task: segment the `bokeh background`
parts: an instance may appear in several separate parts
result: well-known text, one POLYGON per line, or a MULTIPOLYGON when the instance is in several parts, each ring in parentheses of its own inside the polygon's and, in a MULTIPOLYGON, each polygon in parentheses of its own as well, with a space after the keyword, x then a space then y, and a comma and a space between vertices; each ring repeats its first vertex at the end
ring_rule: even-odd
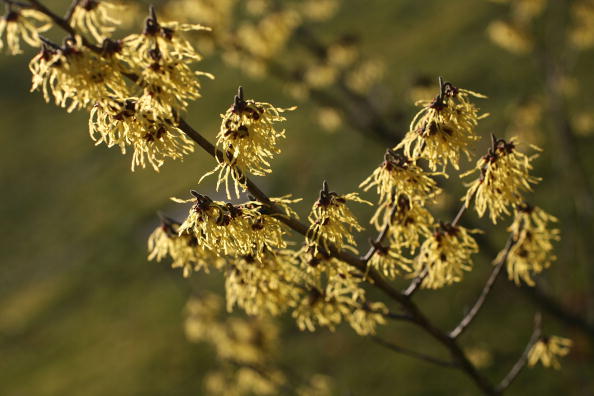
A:
MULTIPOLYGON (((305 200, 296 207, 304 217, 324 178, 336 192, 351 192, 381 161, 386 148, 397 143, 416 110, 412 102, 420 96, 435 95, 440 74, 455 84, 490 96, 479 105, 492 115, 481 123, 478 131, 484 138, 475 151, 484 152, 490 132, 503 137, 513 133, 544 148, 534 173, 543 178, 530 200, 559 217, 562 240, 557 246, 558 261, 538 279, 538 288, 532 291, 501 278, 476 322, 463 337, 463 345, 483 359, 483 371, 494 380, 502 378, 521 353, 531 333, 534 311, 543 311, 545 332, 572 338, 576 344, 559 372, 538 367, 523 372, 508 394, 594 395, 594 271, 592 184, 594 180, 594 52, 585 45, 570 45, 567 37, 575 22, 575 4, 589 1, 376 0, 372 1, 343 0, 331 18, 310 18, 273 59, 267 72, 201 42, 207 54, 199 69, 216 74, 216 80, 204 82, 203 98, 192 105, 186 118, 212 140, 218 129, 219 115, 231 102, 238 85, 244 85, 246 95, 282 106, 299 105, 286 122, 287 139, 280 144, 284 153, 273 162, 274 173, 257 181, 272 197, 291 193, 305 200), (356 47, 361 84, 341 74, 325 81, 323 68, 306 76, 317 58, 315 46, 339 42, 356 47), (369 118, 370 112, 379 115, 380 125, 369 118), (530 15, 530 4, 543 9, 530 15)), ((195 274, 188 280, 166 263, 146 262, 146 238, 158 223, 157 210, 180 219, 186 209, 168 201, 170 196, 187 196, 190 187, 214 196, 214 177, 198 185, 199 176, 214 166, 214 161, 199 149, 182 162, 168 161, 158 174, 149 168, 130 172, 130 157, 103 146, 95 147, 88 135, 85 112, 68 113, 44 102, 40 93, 28 93, 31 77, 26 65, 35 52, 30 48, 25 55, 0 57, 0 168, 2 235, 0 242, 0 395, 188 395, 203 394, 202 377, 217 364, 210 346, 187 342, 183 331, 184 305, 191 293, 207 290, 223 293, 223 280, 219 274, 195 274)), ((337 395, 477 394, 472 385, 460 372, 434 367, 384 349, 345 326, 334 331, 299 332, 290 317, 281 319, 282 338, 280 361, 302 375, 322 373, 332 377, 337 395)), ((506 220, 494 228, 471 212, 461 223, 486 229, 481 239, 485 247, 463 283, 437 291, 421 291, 416 298, 423 309, 444 328, 454 325, 473 301, 489 272, 494 250, 504 245, 506 220)), ((384 338, 415 349, 446 357, 445 351, 407 324, 390 323, 379 331, 384 338)), ((443 183, 450 193, 434 210, 446 220, 457 207, 464 188, 456 174, 443 183)), ((46 2, 60 13, 68 7, 65 1, 46 2)), ((362 223, 372 214, 370 209, 360 208, 362 223)), ((372 231, 360 234, 362 247, 372 231)), ((238 6, 255 7, 241 0, 238 6)))

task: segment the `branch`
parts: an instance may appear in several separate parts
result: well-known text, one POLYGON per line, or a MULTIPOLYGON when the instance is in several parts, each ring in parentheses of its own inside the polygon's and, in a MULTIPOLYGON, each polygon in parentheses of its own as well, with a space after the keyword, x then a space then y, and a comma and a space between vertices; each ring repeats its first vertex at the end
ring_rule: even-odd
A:
POLYGON ((374 342, 395 352, 411 357, 431 363, 436 365, 448 368, 460 368, 456 363, 447 361, 405 348, 399 346, 376 336, 370 337, 374 342))
POLYGON ((381 245, 387 236, 394 216, 396 212, 398 207, 397 203, 394 203, 394 207, 391 210, 389 216, 389 221, 386 223, 376 239, 371 244, 371 246, 367 253, 362 257, 362 261, 368 262, 378 250, 381 245))
MULTIPOLYGON (((338 250, 335 246, 329 245, 329 252, 332 256, 347 263, 362 272, 367 271, 371 283, 393 300, 399 303, 410 318, 410 320, 446 347, 456 363, 473 381, 478 388, 486 395, 497 395, 495 388, 477 371, 475 366, 470 362, 456 341, 443 331, 432 324, 429 320, 409 298, 393 287, 376 271, 372 269, 367 269, 367 263, 359 257, 347 251, 338 250)), ((266 194, 255 184, 247 176, 243 175, 248 191, 258 200, 269 207, 271 213, 276 215, 281 221, 298 233, 305 235, 309 227, 297 219, 286 216, 282 210, 270 200, 266 194)), ((219 151, 206 139, 188 124, 184 119, 180 118, 178 122, 178 127, 207 152, 213 157, 218 158, 223 154, 219 151)), ((39 10, 47 15, 66 31, 72 34, 77 33, 64 20, 52 12, 36 0, 28 0, 39 10)), ((137 80, 137 76, 125 74, 133 81, 137 80)), ((82 43, 87 46, 91 45, 86 40, 82 43)))
MULTIPOLYGON (((403 294, 408 297, 412 297, 413 294, 418 290, 428 273, 428 268, 424 268, 422 272, 416 277, 411 282, 408 287, 404 290, 403 294)), ((463 215, 467 209, 466 203, 463 204, 458 211, 454 218, 450 224, 455 227, 457 226, 463 215)), ((442 80, 440 76, 440 85, 442 80)), ((474 196, 476 193, 472 195, 474 196)))
POLYGON ((477 316, 499 275, 503 267, 507 260, 509 253, 515 242, 512 234, 510 234, 505 247, 503 256, 495 265, 478 298, 471 309, 455 328, 450 333, 450 337, 455 338, 459 337, 477 316))
POLYGON ((65 22, 69 24, 74 12, 80 1, 81 0, 72 0, 72 2, 70 6, 65 14, 64 18, 63 18, 65 22))
POLYGON ((516 378, 522 370, 526 365, 528 358, 529 353, 533 346, 538 340, 541 336, 542 330, 542 318, 540 313, 536 313, 534 321, 534 330, 528 343, 523 353, 518 360, 514 365, 510 371, 496 388, 497 392, 501 393, 507 389, 516 378))

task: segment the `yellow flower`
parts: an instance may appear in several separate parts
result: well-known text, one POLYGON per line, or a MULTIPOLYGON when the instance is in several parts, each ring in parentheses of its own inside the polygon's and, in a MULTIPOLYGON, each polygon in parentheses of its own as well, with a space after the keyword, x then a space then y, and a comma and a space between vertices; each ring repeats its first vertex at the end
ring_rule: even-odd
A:
POLYGON ((190 101, 195 100, 201 97, 201 85, 198 76, 204 76, 210 79, 214 78, 211 74, 199 71, 193 71, 184 60, 165 60, 158 49, 151 51, 152 61, 140 63, 135 66, 141 70, 137 83, 142 89, 142 93, 138 101, 139 107, 144 111, 150 111, 157 115, 170 115, 175 112, 185 111, 190 101))
POLYGON ((385 246, 381 244, 378 245, 374 243, 376 250, 374 254, 368 262, 368 266, 381 272, 385 276, 391 279, 394 279, 404 271, 409 272, 411 271, 409 264, 411 264, 411 260, 406 258, 402 255, 399 247, 385 246))
POLYGON ((402 194, 412 200, 412 203, 418 202, 422 205, 427 199, 433 198, 441 192, 435 180, 412 160, 391 150, 388 149, 384 157, 384 161, 366 180, 361 183, 359 187, 366 191, 375 186, 379 197, 379 201, 378 208, 370 221, 378 230, 382 228, 388 219, 392 204, 395 194, 402 194))
POLYGON ((193 142, 177 127, 175 120, 169 117, 159 116, 154 116, 152 112, 145 112, 139 109, 137 98, 129 98, 124 100, 106 100, 96 103, 90 111, 89 126, 90 135, 97 145, 103 143, 109 147, 118 146, 124 155, 128 146, 132 146, 133 154, 131 167, 133 172, 136 166, 145 167, 147 161, 157 172, 166 158, 181 159, 194 150, 193 142))
POLYGON ((169 219, 163 219, 162 224, 151 233, 148 240, 149 260, 155 260, 159 262, 164 258, 169 256, 172 260, 171 268, 181 268, 185 278, 189 277, 193 270, 197 272, 201 270, 208 272, 210 264, 217 268, 221 267, 224 261, 211 251, 199 245, 196 238, 186 233, 179 235, 178 232, 179 224, 169 219))
POLYGON ((145 27, 142 34, 133 34, 128 36, 123 40, 131 58, 131 62, 137 64, 153 63, 153 55, 150 54, 156 50, 160 52, 160 57, 167 61, 173 61, 190 60, 199 61, 202 57, 197 53, 188 40, 181 35, 180 32, 210 30, 210 28, 194 24, 185 24, 177 22, 162 22, 158 21, 153 8, 151 7, 149 16, 145 21, 145 27))
POLYGON ((441 165, 444 171, 449 162, 455 169, 459 169, 460 151, 470 158, 469 145, 480 138, 473 132, 479 120, 487 115, 479 115, 477 107, 469 101, 469 97, 486 98, 482 94, 455 87, 448 82, 442 85, 442 92, 435 99, 419 101, 415 104, 424 106, 416 115, 410 124, 410 128, 401 143, 397 145, 396 149, 402 148, 406 156, 413 159, 422 158, 427 160, 430 168, 435 171, 441 165))
POLYGON ((243 395, 248 394, 269 395, 278 394, 278 388, 286 383, 286 379, 281 371, 275 367, 274 361, 278 346, 279 335, 278 326, 268 318, 258 317, 243 318, 238 316, 224 319, 221 313, 222 303, 219 297, 210 293, 192 298, 187 302, 185 328, 187 337, 192 341, 201 341, 209 343, 214 347, 220 366, 216 371, 208 373, 204 381, 209 395, 243 395))
POLYGON ((495 44, 508 51, 518 54, 525 54, 531 52, 534 45, 533 40, 526 29, 519 25, 499 20, 497 20, 488 25, 487 32, 489 37, 495 44))
POLYGON ((333 331, 343 320, 347 321, 356 332, 360 335, 374 334, 378 325, 385 324, 384 316, 388 310, 382 302, 366 303, 364 291, 345 279, 337 277, 334 282, 329 283, 323 288, 321 282, 310 285, 307 293, 291 315, 296 319, 298 327, 302 330, 314 331, 319 326, 328 328, 333 331))
POLYGON ((61 48, 50 43, 45 43, 40 53, 31 60, 29 67, 33 75, 31 91, 41 88, 45 101, 49 102, 51 93, 57 106, 67 108, 68 112, 78 109, 87 109, 98 101, 109 98, 124 98, 128 96, 128 88, 121 73, 117 66, 112 60, 94 53, 83 46, 79 37, 72 39, 67 39, 61 48))
POLYGON ((278 219, 263 213, 264 209, 261 203, 253 202, 237 205, 215 201, 192 190, 193 199, 186 200, 172 199, 178 203, 194 202, 188 216, 180 228, 179 233, 190 232, 198 239, 199 243, 223 255, 242 256, 252 256, 257 260, 263 258, 269 250, 286 247, 286 243, 283 238, 286 233, 278 219))
POLYGON ((21 39, 33 47, 38 47, 42 44, 39 38, 39 34, 50 29, 52 25, 51 19, 44 14, 34 9, 13 9, 9 3, 7 14, 0 19, 0 50, 4 45, 2 38, 6 32, 6 39, 9 53, 14 55, 23 53, 20 44, 21 39))
POLYGON ((90 33, 98 43, 111 36, 115 30, 115 26, 120 24, 120 20, 116 18, 116 14, 127 12, 126 8, 122 5, 109 0, 81 0, 76 5, 72 13, 70 24, 73 28, 85 33, 90 33))
POLYGON ((573 24, 569 33, 570 42, 577 48, 583 50, 590 48, 594 45, 594 2, 591 0, 582 0, 572 3, 571 7, 571 11, 573 19, 573 24))
POLYGON ((275 251, 267 250, 259 259, 251 255, 241 256, 234 260, 230 260, 230 264, 226 270, 225 281, 227 300, 227 308, 230 313, 236 304, 243 309, 249 315, 277 315, 296 305, 300 298, 302 291, 299 285, 301 279, 301 275, 297 268, 293 252, 287 251, 275 251))
POLYGON ((205 174, 200 180, 218 171, 217 191, 222 183, 225 183, 227 197, 231 198, 229 186, 229 176, 233 179, 235 186, 235 193, 238 198, 241 190, 246 190, 244 174, 248 173, 258 176, 263 176, 271 172, 270 162, 281 150, 277 147, 278 140, 285 137, 285 131, 276 129, 274 124, 286 120, 281 114, 286 111, 294 110, 295 107, 285 109, 276 107, 268 103, 244 100, 241 86, 233 104, 221 117, 222 121, 217 138, 216 148, 223 154, 217 157, 218 165, 214 170, 205 174))
POLYGON ((443 287, 462 280, 464 271, 470 271, 472 267, 471 255, 478 252, 478 246, 474 239, 471 237, 470 233, 475 232, 460 226, 453 226, 449 224, 441 224, 429 239, 423 243, 418 254, 413 263, 414 273, 415 276, 421 275, 426 268, 427 274, 422 283, 422 287, 426 288, 435 289, 443 287))
POLYGON ((488 209, 491 221, 496 224, 498 219, 504 214, 509 215, 508 207, 523 202, 522 192, 532 190, 531 184, 537 183, 539 179, 528 175, 532 168, 531 161, 539 155, 527 156, 517 150, 516 140, 513 138, 508 142, 502 139, 496 140, 493 136, 493 146, 484 157, 478 160, 475 169, 463 174, 462 177, 478 172, 481 176, 473 182, 467 185, 469 188, 464 198, 466 206, 470 207, 470 201, 475 197, 475 209, 481 218, 488 209))
POLYGON ((390 245, 399 249, 404 248, 409 249, 413 254, 419 245, 420 237, 428 237, 431 233, 431 227, 434 223, 433 217, 428 210, 423 207, 419 203, 415 204, 404 194, 400 194, 397 201, 390 205, 397 205, 394 215, 390 220, 390 226, 388 236, 390 245))
POLYGON ((238 28, 235 37, 236 45, 255 58, 266 60, 274 58, 283 49, 293 33, 300 23, 300 17, 295 11, 289 10, 283 10, 271 13, 262 18, 257 24, 251 23, 242 23, 238 28))
MULTIPOLYGON (((509 251, 507 258, 507 270, 509 279, 514 281, 518 286, 522 281, 531 286, 535 285, 531 275, 537 274, 549 267, 556 257, 552 252, 553 248, 553 241, 560 240, 559 229, 549 229, 549 223, 558 221, 556 218, 548 214, 538 207, 534 207, 527 205, 520 205, 516 207, 516 214, 513 223, 508 229, 513 234, 513 245, 509 251)), ((496 260, 502 260, 505 256, 505 251, 502 251, 499 255, 496 260)))
POLYGON ((573 343, 571 339, 555 336, 543 336, 534 344, 530 350, 528 358, 528 366, 534 366, 540 361, 544 367, 552 367, 558 370, 561 366, 558 357, 566 356, 569 352, 573 343))
POLYGON ((360 198, 357 193, 352 193, 344 195, 339 195, 334 192, 330 192, 325 181, 324 186, 320 193, 320 197, 312 207, 312 211, 308 218, 311 224, 306 237, 308 245, 314 245, 316 250, 320 250, 320 245, 324 251, 329 251, 329 244, 333 245, 338 249, 345 248, 356 253, 356 243, 352 235, 352 230, 361 231, 363 228, 346 205, 347 201, 372 204, 360 198))

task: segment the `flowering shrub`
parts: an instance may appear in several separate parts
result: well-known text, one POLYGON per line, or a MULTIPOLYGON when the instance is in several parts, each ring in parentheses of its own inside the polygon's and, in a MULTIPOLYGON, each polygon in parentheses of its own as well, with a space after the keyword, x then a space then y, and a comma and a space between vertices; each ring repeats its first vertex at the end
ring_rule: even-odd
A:
MULTIPOLYGON (((183 120, 189 104, 202 96, 201 78, 213 75, 193 68, 202 58, 187 34, 199 35, 198 42, 225 43, 231 33, 223 28, 232 8, 229 2, 201 5, 212 28, 180 21, 164 22, 152 6, 141 32, 119 39, 112 38, 120 21, 114 14, 124 6, 108 0, 76 0, 63 19, 35 0, 25 4, 6 0, 7 13, 0 23, 0 31, 11 54, 21 53, 21 41, 40 50, 28 64, 32 74, 32 91, 40 90, 46 102, 52 102, 68 111, 89 111, 89 132, 95 143, 132 151, 132 169, 149 165, 157 171, 168 160, 185 158, 197 145, 213 157, 214 169, 200 178, 217 173, 217 189, 224 183, 227 197, 241 202, 217 201, 192 189, 190 199, 172 199, 179 204, 190 204, 187 217, 180 221, 163 216, 148 240, 149 260, 167 260, 187 278, 195 272, 221 271, 225 278, 227 310, 241 309, 256 320, 223 319, 218 296, 195 297, 188 303, 186 329, 189 338, 213 343, 224 368, 207 376, 206 387, 213 394, 275 394, 289 390, 300 395, 330 393, 326 378, 317 376, 297 386, 274 362, 274 345, 280 341, 272 318, 289 312, 299 329, 311 331, 324 327, 332 330, 345 322, 360 336, 371 336, 390 320, 408 321, 426 332, 450 351, 450 362, 408 351, 413 356, 464 371, 484 394, 499 394, 506 390, 523 366, 538 363, 559 368, 558 356, 569 354, 570 340, 541 334, 540 318, 526 352, 498 386, 480 373, 457 339, 474 319, 503 268, 516 284, 534 285, 533 277, 554 263, 554 242, 560 240, 555 217, 527 201, 539 178, 531 174, 536 156, 525 151, 539 149, 513 137, 505 139, 492 135, 489 149, 463 177, 473 176, 456 215, 451 221, 435 219, 431 206, 443 192, 442 179, 453 176, 473 154, 474 144, 484 137, 479 122, 489 114, 481 114, 476 102, 486 100, 486 96, 441 80, 435 94, 415 103, 421 107, 401 141, 388 148, 380 165, 360 184, 360 192, 337 193, 325 182, 304 224, 291 206, 301 199, 290 196, 268 197, 251 179, 272 173, 274 158, 281 154, 280 142, 292 134, 279 127, 296 107, 285 108, 246 97, 241 87, 224 114, 214 145, 183 120), (463 226, 463 214, 471 207, 482 217, 486 212, 492 224, 510 219, 508 242, 493 261, 493 271, 475 305, 451 332, 445 332, 433 324, 412 298, 418 288, 439 289, 463 282, 480 247, 474 236, 483 231, 463 226), (355 234, 365 229, 351 209, 354 204, 371 204, 376 210, 369 222, 378 234, 363 255, 355 234), (54 26, 68 33, 61 45, 39 35, 54 26), (398 291, 392 280, 411 279, 408 288, 398 291), (384 293, 384 302, 368 291, 374 288, 384 293), (303 237, 296 245, 289 235, 293 232, 303 237), (389 304, 397 303, 402 313, 391 312, 389 304), (358 196, 367 193, 375 204, 358 196)), ((239 64, 256 74, 261 73, 297 30, 303 18, 322 19, 333 12, 336 1, 308 1, 269 11, 265 2, 249 2, 248 13, 263 15, 259 23, 240 26, 235 46, 227 45, 225 56, 230 64, 239 64)), ((334 45, 317 60, 316 68, 303 74, 304 84, 289 87, 296 97, 306 95, 347 75, 341 82, 353 96, 362 91, 381 73, 366 63, 357 64, 353 48, 347 40, 334 45)), ((186 0, 175 0, 165 7, 164 16, 187 7, 186 0)), ((575 43, 588 44, 587 34, 578 29, 575 43)), ((496 24, 489 29, 497 42, 502 27, 496 24)), ((506 47, 525 51, 529 45, 521 42, 506 47)))

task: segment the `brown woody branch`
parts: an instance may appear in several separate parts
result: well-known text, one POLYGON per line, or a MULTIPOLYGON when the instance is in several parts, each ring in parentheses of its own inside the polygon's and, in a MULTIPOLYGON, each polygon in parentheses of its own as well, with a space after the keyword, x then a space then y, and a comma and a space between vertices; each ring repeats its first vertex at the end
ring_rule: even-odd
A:
POLYGON ((534 329, 530 339, 524 351, 518 360, 514 365, 509 372, 495 389, 499 393, 503 393, 511 384, 517 377, 527 364, 529 354, 534 344, 538 341, 541 336, 542 332, 542 317, 540 313, 536 313, 534 321, 534 329))
POLYGON ((459 337, 477 316, 499 275, 502 271, 503 267, 507 261, 508 256, 511 249, 515 243, 513 235, 512 233, 508 239, 504 249, 504 253, 500 260, 495 265, 478 298, 471 309, 455 328, 450 333, 450 337, 455 338, 459 337))
POLYGON ((376 343, 393 351, 404 355, 428 362, 442 367, 451 368, 459 368, 454 362, 447 361, 425 354, 399 346, 393 343, 376 336, 373 336, 371 339, 376 343))

